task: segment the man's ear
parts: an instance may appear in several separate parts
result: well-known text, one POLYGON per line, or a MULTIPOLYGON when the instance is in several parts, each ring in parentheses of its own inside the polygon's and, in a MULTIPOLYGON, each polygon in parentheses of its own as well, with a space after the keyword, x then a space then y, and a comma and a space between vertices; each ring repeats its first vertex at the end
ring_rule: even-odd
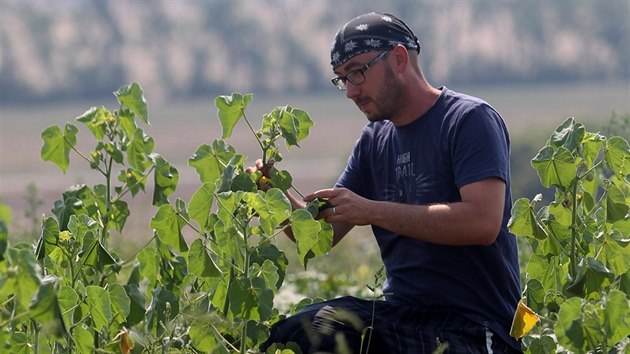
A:
POLYGON ((409 52, 408 52, 407 48, 400 44, 397 44, 392 50, 391 56, 394 58, 395 70, 397 72, 403 72, 409 64, 410 58, 409 52))

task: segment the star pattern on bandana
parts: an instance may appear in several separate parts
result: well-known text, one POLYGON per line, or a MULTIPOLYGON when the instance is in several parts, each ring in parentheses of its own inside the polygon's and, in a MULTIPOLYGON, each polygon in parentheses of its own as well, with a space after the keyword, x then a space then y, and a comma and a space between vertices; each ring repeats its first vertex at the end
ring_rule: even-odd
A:
POLYGON ((365 41, 365 44, 372 47, 380 47, 381 45, 381 41, 373 38, 372 38, 365 41))
POLYGON ((334 52, 332 56, 332 61, 334 62, 338 62, 339 60, 340 54, 338 52, 334 52))
POLYGON ((384 21, 392 23, 391 22, 393 21, 391 17, 389 16, 383 16, 381 17, 384 21))
POLYGON ((344 49, 345 52, 349 52, 355 49, 357 45, 357 43, 356 42, 352 40, 345 44, 344 49))
POLYGON ((366 31, 369 27, 369 25, 367 24, 361 24, 356 26, 356 30, 361 31, 366 31))
POLYGON ((412 48, 416 48, 418 47, 416 43, 412 38, 408 37, 406 37, 407 41, 407 46, 408 46, 412 48))

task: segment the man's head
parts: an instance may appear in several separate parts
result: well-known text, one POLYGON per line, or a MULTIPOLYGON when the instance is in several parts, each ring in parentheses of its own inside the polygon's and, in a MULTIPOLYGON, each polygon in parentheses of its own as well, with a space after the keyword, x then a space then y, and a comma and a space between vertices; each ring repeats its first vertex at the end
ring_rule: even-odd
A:
POLYGON ((420 52, 420 45, 417 38, 414 34, 404 22, 393 15, 381 13, 371 12, 357 17, 351 20, 340 29, 335 36, 331 49, 331 66, 335 69, 353 57, 360 54, 372 51, 385 51, 399 44, 403 45, 410 51, 420 52))

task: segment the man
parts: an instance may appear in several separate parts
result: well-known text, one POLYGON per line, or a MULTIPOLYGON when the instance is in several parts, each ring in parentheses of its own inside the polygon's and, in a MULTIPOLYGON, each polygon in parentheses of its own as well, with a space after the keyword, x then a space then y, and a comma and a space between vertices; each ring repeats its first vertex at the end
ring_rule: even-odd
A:
POLYGON ((508 133, 500 115, 484 101, 445 88, 434 88, 427 82, 418 64, 420 46, 416 37, 404 22, 390 14, 369 13, 354 18, 341 28, 335 37, 331 51, 331 63, 336 77, 332 80, 357 106, 369 120, 356 144, 345 169, 334 188, 320 190, 307 196, 301 201, 289 196, 296 209, 317 198, 326 199, 332 207, 322 211, 319 215, 333 226, 335 245, 356 225, 371 225, 380 249, 387 276, 384 286, 385 300, 376 302, 344 297, 310 306, 300 313, 276 324, 267 343, 296 341, 304 352, 338 351, 345 346, 355 352, 390 353, 430 353, 439 348, 452 353, 505 353, 521 351, 519 343, 507 334, 520 296, 518 258, 515 238, 507 229, 511 206, 508 133))

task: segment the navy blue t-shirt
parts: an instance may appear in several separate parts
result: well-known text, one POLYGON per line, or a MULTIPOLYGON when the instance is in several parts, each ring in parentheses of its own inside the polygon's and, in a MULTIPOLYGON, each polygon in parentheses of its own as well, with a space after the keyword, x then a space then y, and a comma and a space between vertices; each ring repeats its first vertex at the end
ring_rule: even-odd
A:
POLYGON ((414 204, 450 203, 461 201, 459 189, 468 184, 487 178, 498 177, 506 182, 505 205, 502 227, 496 241, 488 246, 447 246, 430 243, 399 235, 379 227, 372 226, 387 273, 384 291, 388 294, 387 301, 434 310, 456 311, 474 321, 487 326, 507 341, 516 343, 508 334, 520 295, 518 253, 515 237, 507 229, 511 206, 508 132, 500 115, 483 100, 449 90, 444 86, 438 99, 429 111, 408 125, 397 127, 387 120, 368 123, 364 128, 345 169, 335 186, 347 188, 364 197, 374 200, 414 204))

